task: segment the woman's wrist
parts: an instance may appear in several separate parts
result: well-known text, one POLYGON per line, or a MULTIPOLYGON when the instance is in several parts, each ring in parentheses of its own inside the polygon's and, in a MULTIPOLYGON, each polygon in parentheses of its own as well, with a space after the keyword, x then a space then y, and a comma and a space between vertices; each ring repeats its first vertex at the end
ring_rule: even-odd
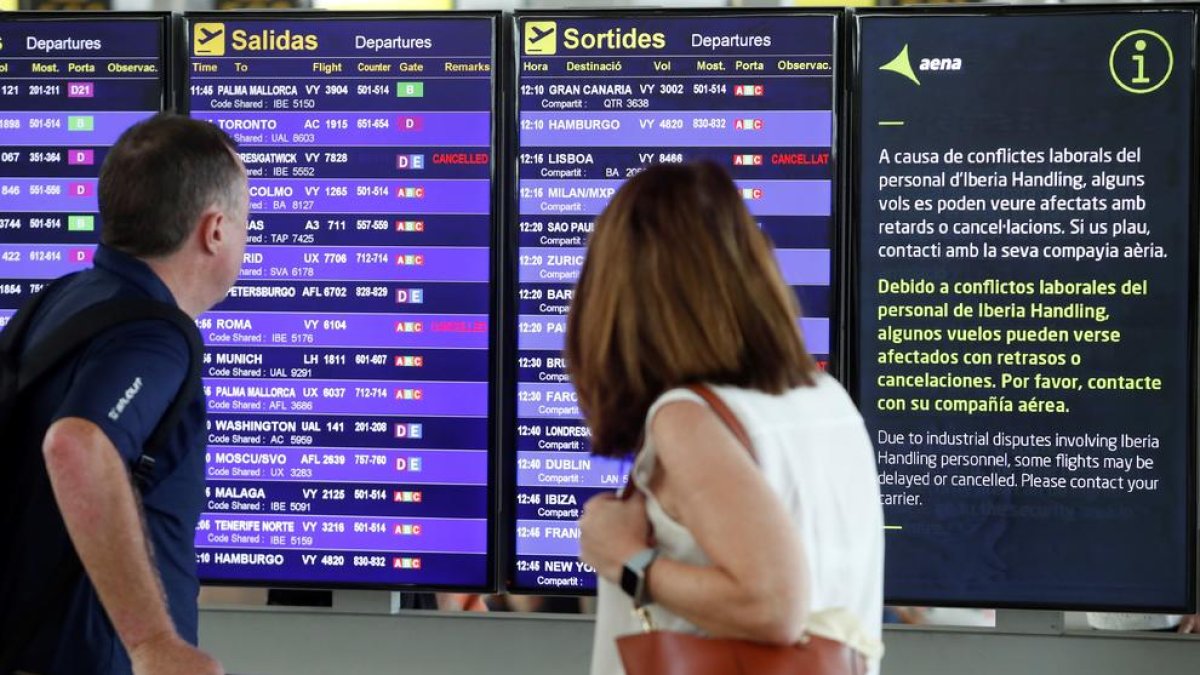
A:
POLYGON ((614 546, 612 557, 607 561, 603 569, 597 569, 597 573, 603 578, 613 583, 619 584, 625 564, 636 554, 648 547, 645 542, 638 542, 630 541, 614 546))

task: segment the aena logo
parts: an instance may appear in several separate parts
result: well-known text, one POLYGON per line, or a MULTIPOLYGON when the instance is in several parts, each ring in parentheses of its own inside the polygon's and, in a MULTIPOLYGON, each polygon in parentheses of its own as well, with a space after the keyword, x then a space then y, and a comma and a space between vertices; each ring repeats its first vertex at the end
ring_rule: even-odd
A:
MULTIPOLYGON (((921 81, 914 70, 909 53, 909 45, 906 44, 895 58, 880 67, 881 71, 893 72, 910 80, 920 87, 921 81)), ((939 58, 923 58, 919 61, 917 70, 922 72, 961 71, 963 66, 962 59, 955 57, 941 57, 939 58)))

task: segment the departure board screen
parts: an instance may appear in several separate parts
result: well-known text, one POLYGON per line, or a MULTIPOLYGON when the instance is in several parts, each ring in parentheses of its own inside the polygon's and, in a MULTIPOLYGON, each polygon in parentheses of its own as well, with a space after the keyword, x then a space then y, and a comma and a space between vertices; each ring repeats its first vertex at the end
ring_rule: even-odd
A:
POLYGON ((517 15, 517 194, 513 220, 518 250, 516 285, 517 313, 514 546, 509 582, 512 588, 562 593, 588 592, 595 588, 594 572, 578 560, 578 519, 583 503, 596 493, 622 486, 629 463, 589 456, 589 437, 562 359, 567 312, 594 220, 623 181, 650 164, 710 159, 728 168, 761 228, 774 240, 782 273, 799 298, 804 316, 798 320, 809 349, 824 366, 831 352, 834 186, 835 16, 831 14, 652 14, 620 16, 529 14, 517 15))
POLYGON ((209 582, 336 586, 485 588, 492 584, 490 382, 494 102, 497 14, 420 16, 277 15, 188 15, 187 98, 191 116, 216 123, 235 139, 250 177, 250 239, 240 280, 225 301, 198 321, 208 348, 205 385, 209 409, 208 503, 196 537, 201 577, 209 582))
POLYGON ((1194 84, 1195 16, 1192 11, 1018 12, 999 15, 868 15, 859 17, 857 99, 857 356, 858 400, 876 447, 888 532, 885 594, 897 603, 1162 611, 1183 611, 1193 601, 1195 257, 1194 84))
POLYGON ((0 319, 6 322, 16 309, 50 279, 90 266, 100 226, 96 193, 100 167, 109 148, 128 127, 162 110, 166 94, 167 15, 127 15, 117 19, 75 15, 6 15, 0 15, 0 319))

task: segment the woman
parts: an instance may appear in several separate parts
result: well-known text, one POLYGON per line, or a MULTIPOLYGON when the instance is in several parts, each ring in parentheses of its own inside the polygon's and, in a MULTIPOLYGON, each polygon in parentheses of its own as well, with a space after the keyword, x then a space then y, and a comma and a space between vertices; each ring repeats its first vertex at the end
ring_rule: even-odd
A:
POLYGON ((798 305, 780 274, 772 250, 727 174, 714 163, 653 166, 624 184, 598 219, 569 314, 566 353, 568 367, 590 428, 594 454, 621 457, 637 451, 632 478, 638 495, 623 501, 608 493, 589 500, 580 521, 582 558, 595 567, 601 579, 591 675, 623 674, 614 639, 641 630, 625 587, 648 607, 657 628, 783 644, 796 642, 806 630, 842 640, 878 659, 882 604, 882 516, 872 447, 858 412, 838 383, 818 370, 797 329, 798 305), (704 382, 729 406, 749 435, 753 449, 744 448, 703 399, 682 386, 704 382))

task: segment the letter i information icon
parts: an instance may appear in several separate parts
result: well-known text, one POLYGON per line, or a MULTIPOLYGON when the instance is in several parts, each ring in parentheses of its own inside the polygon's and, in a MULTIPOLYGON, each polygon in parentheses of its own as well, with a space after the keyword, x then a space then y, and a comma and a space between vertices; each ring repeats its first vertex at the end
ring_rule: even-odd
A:
POLYGON ((1170 43, 1160 34, 1152 30, 1138 29, 1127 33, 1117 40, 1109 53, 1109 70, 1116 84, 1126 92, 1139 95, 1152 93, 1162 87, 1169 79, 1173 71, 1174 63, 1174 54, 1170 43))

